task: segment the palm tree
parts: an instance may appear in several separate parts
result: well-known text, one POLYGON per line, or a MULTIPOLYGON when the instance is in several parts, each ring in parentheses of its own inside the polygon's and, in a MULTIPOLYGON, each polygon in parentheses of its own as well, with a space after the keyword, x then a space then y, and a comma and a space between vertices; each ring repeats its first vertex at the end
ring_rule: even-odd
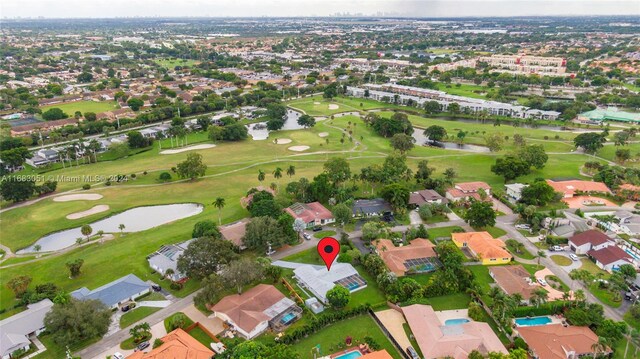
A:
POLYGON ((278 167, 273 171, 273 175, 276 180, 282 178, 282 174, 283 170, 279 167, 278 167))
POLYGON ((542 288, 538 288, 532 292, 531 301, 536 303, 536 307, 539 307, 540 304, 543 304, 547 302, 548 298, 548 292, 542 288))
POLYGON ((125 225, 123 224, 119 224, 119 225, 118 227, 121 232, 121 235, 124 229, 125 229, 125 225))
POLYGON ((541 258, 545 258, 546 256, 545 252, 540 250, 537 253, 537 263, 538 269, 540 266, 540 262, 541 258))
MULTIPOLYGON (((640 331, 636 329, 629 327, 628 327, 626 332, 625 334, 626 342, 625 351, 623 357, 623 358, 627 358, 627 356, 629 344, 632 340, 637 340, 640 335, 640 331)), ((636 349, 637 351, 637 346, 636 349)))
POLYGON ((265 172, 261 170, 259 170, 258 177, 259 182, 261 182, 265 180, 265 172))
POLYGON ((168 268, 165 272, 164 277, 171 280, 171 277, 174 273, 175 275, 175 272, 172 268, 168 268))
POLYGON ((212 203, 219 211, 219 225, 221 225, 221 212, 224 207, 225 207, 226 203, 225 204, 225 199, 221 197, 217 197, 213 203, 212 203))
POLYGON ((608 346, 607 343, 608 345, 606 338, 600 337, 598 337, 598 341, 593 343, 590 348, 593 350, 593 358, 595 359, 600 352, 605 352, 608 346))
POLYGON ((291 178, 296 173, 295 166, 291 165, 290 164, 286 171, 286 174, 291 178))

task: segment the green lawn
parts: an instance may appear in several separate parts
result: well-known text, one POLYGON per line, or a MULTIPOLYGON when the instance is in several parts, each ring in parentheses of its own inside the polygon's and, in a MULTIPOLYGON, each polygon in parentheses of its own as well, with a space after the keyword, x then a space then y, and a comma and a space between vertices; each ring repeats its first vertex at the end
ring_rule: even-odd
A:
POLYGON ((637 319, 633 317, 629 311, 626 314, 625 312, 624 318, 625 322, 629 324, 629 325, 637 330, 640 330, 640 319, 637 319))
MULTIPOLYGON (((165 318, 164 322, 165 330, 168 332, 170 332, 170 324, 173 317, 179 314, 185 314, 181 312, 177 312, 170 316, 166 318, 165 318)), ((189 317, 185 315, 186 317, 184 328, 185 328, 193 324, 194 323, 189 317)))
POLYGON ((171 58, 169 59, 154 59, 154 63, 155 62, 161 66, 162 66, 171 70, 172 70, 177 66, 183 66, 191 67, 200 63, 199 61, 188 59, 183 59, 171 58))
POLYGON ((613 346, 614 352, 613 359, 637 359, 640 355, 640 348, 635 346, 633 343, 629 343, 626 357, 624 354, 627 347, 627 342, 626 338, 624 338, 618 342, 613 346))
POLYGON ((120 328, 125 328, 132 324, 137 322, 150 315, 162 309, 163 308, 151 307, 137 307, 125 314, 120 318, 120 328))
MULTIPOLYGON (((33 358, 38 359, 55 359, 66 358, 66 348, 60 346, 54 343, 50 335, 45 333, 38 337, 43 344, 47 349, 47 350, 33 357, 33 358)), ((77 351, 89 346, 94 343, 99 341, 102 338, 96 338, 84 341, 73 346, 69 348, 71 352, 77 351)))
POLYGON ((42 113, 52 108, 58 108, 65 112, 69 117, 73 117, 76 111, 79 111, 84 114, 86 112, 100 113, 120 108, 115 101, 77 101, 72 103, 57 104, 41 107, 42 113))
MULTIPOLYGON (((316 232, 312 235, 315 237, 318 238, 330 237, 334 237, 335 238, 337 233, 335 231, 329 230, 325 230, 323 231, 316 232)), ((338 239, 337 237, 336 239, 338 239)))
POLYGON ((571 259, 561 255, 551 255, 550 258, 555 264, 562 266, 568 266, 572 264, 572 260, 571 259))
POLYGON ((612 293, 608 290, 599 288, 597 281, 589 287, 589 291, 604 304, 614 308, 620 307, 622 303, 622 300, 618 301, 615 301, 612 293))
POLYGON ((457 226, 453 226, 449 227, 445 227, 433 228, 428 229, 428 236, 430 240, 435 240, 436 238, 447 237, 451 238, 451 233, 456 230, 462 231, 463 229, 461 227, 457 226))
POLYGON ((320 345, 320 354, 323 356, 332 354, 345 349, 345 337, 350 336, 355 347, 359 343, 364 342, 364 336, 370 336, 383 347, 382 348, 387 350, 392 357, 398 359, 402 358, 393 345, 382 332, 372 318, 368 315, 364 315, 333 324, 306 338, 291 346, 303 359, 314 358, 311 351, 313 347, 320 345))
POLYGON ((503 229, 496 227, 488 227, 486 228, 480 228, 476 230, 481 231, 487 231, 490 235, 491 233, 492 237, 497 238, 501 237, 507 234, 503 229))
POLYGON ((311 264, 315 264, 319 265, 324 263, 318 253, 316 248, 313 248, 293 254, 282 259, 283 261, 287 261, 301 263, 311 264))
POLYGON ((211 348, 210 344, 213 342, 212 338, 205 332, 199 327, 195 326, 197 327, 194 328, 187 333, 204 345, 208 348, 211 348))
POLYGON ((581 258, 582 266, 579 268, 585 270, 595 275, 597 275, 600 273, 606 275, 608 275, 608 273, 600 268, 596 266, 594 262, 587 258, 581 258))
POLYGON ((536 258, 525 248, 521 248, 520 252, 518 253, 515 248, 511 243, 507 243, 507 248, 514 256, 525 259, 530 260, 536 258))
POLYGON ((467 266, 468 269, 471 270, 474 275, 476 281, 481 288, 487 293, 490 289, 490 284, 495 282, 489 273, 489 267, 482 265, 474 265, 472 266, 467 266))

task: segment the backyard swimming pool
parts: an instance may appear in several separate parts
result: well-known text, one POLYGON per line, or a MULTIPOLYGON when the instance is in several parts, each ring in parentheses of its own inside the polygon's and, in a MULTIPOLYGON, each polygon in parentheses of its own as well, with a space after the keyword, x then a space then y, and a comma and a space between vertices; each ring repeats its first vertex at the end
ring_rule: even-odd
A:
POLYGON ((470 320, 465 318, 459 318, 455 319, 449 319, 444 322, 444 324, 445 326, 456 325, 464 324, 470 322, 470 320))
POLYGON ((553 321, 547 316, 538 316, 540 317, 522 318, 517 318, 516 317, 515 322, 517 326, 536 326, 545 325, 550 323, 553 321))
POLYGON ((352 359, 357 358, 362 356, 362 354, 360 351, 356 350, 355 350, 337 357, 333 359, 352 359))
POLYGON ((297 316, 293 313, 288 313, 282 317, 280 321, 281 323, 286 325, 287 324, 291 323, 296 317, 297 316))

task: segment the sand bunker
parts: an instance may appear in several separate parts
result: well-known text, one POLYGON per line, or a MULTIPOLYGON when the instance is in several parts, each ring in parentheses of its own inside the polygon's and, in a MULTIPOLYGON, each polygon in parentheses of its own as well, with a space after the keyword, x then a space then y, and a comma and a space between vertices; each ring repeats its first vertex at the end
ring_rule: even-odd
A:
POLYGON ((317 135, 322 138, 330 136, 329 135, 329 133, 327 132, 322 132, 317 135))
POLYGON ((99 194, 69 194, 71 195, 67 195, 59 196, 54 198, 53 201, 58 202, 76 201, 79 200, 98 200, 102 198, 103 198, 103 196, 99 194))
POLYGON ((309 146, 292 146, 287 149, 295 152, 299 152, 307 150, 311 147, 309 146))
POLYGON ((318 102, 315 102, 312 104, 316 105, 320 105, 322 103, 318 102))
POLYGON ((216 147, 216 145, 214 144, 199 144, 201 145, 196 145, 183 148, 177 149, 164 150, 159 153, 161 154, 175 154, 187 151, 205 149, 216 147))
POLYGON ((335 110, 339 109, 339 106, 335 104, 329 104, 328 107, 329 110, 335 110))
POLYGON ((103 212, 109 210, 110 207, 107 205, 97 205, 86 211, 77 212, 70 214, 65 217, 68 219, 78 219, 89 216, 94 214, 103 212))
POLYGON ((292 140, 290 139, 277 139, 273 142, 276 144, 288 144, 292 142, 292 140))

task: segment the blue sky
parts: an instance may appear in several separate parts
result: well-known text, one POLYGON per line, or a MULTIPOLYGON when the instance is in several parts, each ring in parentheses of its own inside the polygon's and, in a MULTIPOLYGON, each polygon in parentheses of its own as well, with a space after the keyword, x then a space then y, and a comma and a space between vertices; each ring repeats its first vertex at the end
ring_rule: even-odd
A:
POLYGON ((524 0, 327 0, 0 0, 0 17, 45 17, 62 18, 87 17, 182 16, 235 17, 240 16, 327 16, 339 12, 362 13, 366 15, 381 13, 397 16, 439 17, 500 16, 553 15, 640 15, 640 0, 544 0, 540 1, 524 0))

